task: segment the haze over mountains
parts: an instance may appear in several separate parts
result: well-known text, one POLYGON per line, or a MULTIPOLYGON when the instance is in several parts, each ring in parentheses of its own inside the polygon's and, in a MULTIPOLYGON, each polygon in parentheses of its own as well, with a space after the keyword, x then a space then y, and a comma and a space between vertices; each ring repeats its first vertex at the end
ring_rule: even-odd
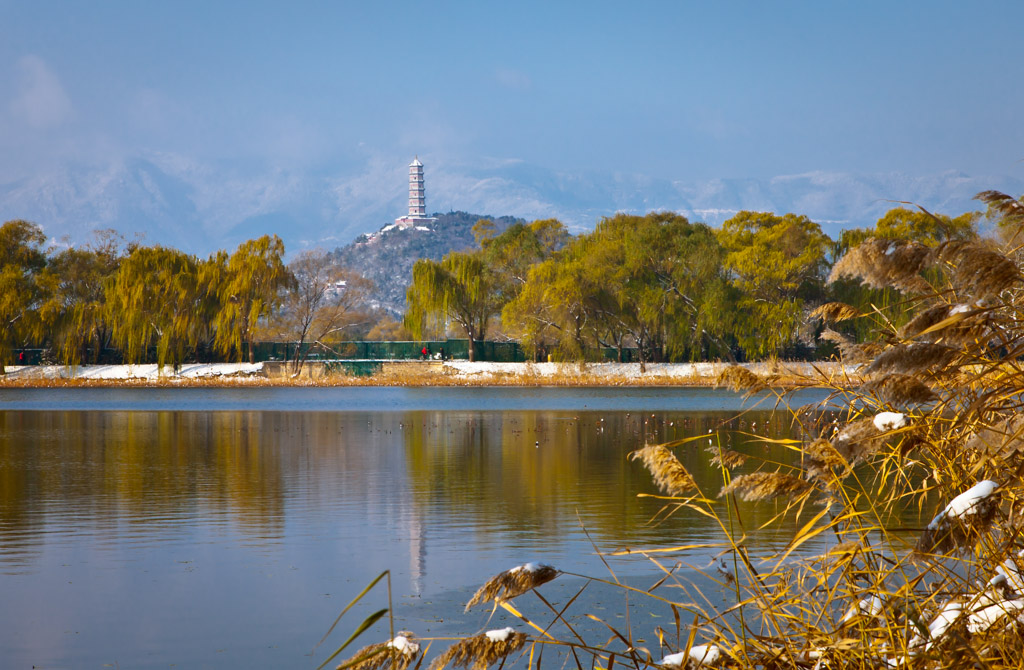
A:
MULTIPOLYGON (((318 245, 330 249, 351 243, 358 235, 375 231, 406 211, 407 157, 367 161, 359 170, 307 172, 284 170, 253 170, 248 173, 202 164, 171 155, 153 154, 105 164, 70 166, 0 186, 0 220, 22 218, 38 222, 52 239, 82 243, 94 229, 114 228, 129 237, 142 232, 146 243, 161 243, 205 256, 218 248, 232 249, 240 242, 269 232, 282 236, 289 252, 318 245)), ((426 165, 427 211, 468 211, 525 218, 559 218, 574 232, 592 228, 597 219, 621 211, 636 213, 668 209, 716 226, 741 209, 807 214, 833 236, 843 228, 870 226, 898 200, 910 201, 934 211, 953 215, 982 208, 970 198, 981 190, 998 189, 1018 196, 1024 189, 1020 179, 946 172, 930 175, 815 173, 760 179, 721 179, 688 183, 646 175, 611 172, 563 173, 517 161, 495 161, 482 165, 457 165, 422 157, 426 165)))

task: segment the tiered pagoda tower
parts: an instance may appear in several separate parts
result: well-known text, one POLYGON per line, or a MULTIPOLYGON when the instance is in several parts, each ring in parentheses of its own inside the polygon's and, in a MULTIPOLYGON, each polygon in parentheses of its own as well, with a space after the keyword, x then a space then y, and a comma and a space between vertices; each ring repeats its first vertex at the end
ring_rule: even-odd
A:
POLYGON ((395 219, 395 225, 405 227, 428 224, 437 220, 426 216, 424 172, 423 165, 416 157, 409 167, 409 190, 408 215, 395 219))

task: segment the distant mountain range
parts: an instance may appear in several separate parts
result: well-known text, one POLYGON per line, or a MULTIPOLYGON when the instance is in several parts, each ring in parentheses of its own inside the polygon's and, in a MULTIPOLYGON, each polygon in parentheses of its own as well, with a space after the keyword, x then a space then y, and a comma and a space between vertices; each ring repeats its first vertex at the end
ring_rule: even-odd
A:
MULTIPOLYGON (((406 160, 368 161, 355 170, 312 173, 284 170, 241 173, 161 153, 97 165, 78 165, 0 185, 0 221, 22 218, 38 222, 53 239, 82 243, 93 229, 114 228, 130 237, 142 232, 145 242, 166 244, 203 256, 268 232, 282 236, 289 252, 316 246, 332 249, 346 245, 361 234, 376 231, 406 211, 406 160)), ((685 182, 634 174, 557 172, 514 160, 481 166, 448 165, 425 158, 428 209, 500 213, 525 219, 557 217, 574 232, 590 229, 599 218, 620 211, 635 213, 666 209, 677 211, 694 220, 716 225, 743 209, 802 213, 819 222, 831 236, 845 228, 871 225, 898 200, 912 201, 933 211, 954 215, 980 208, 972 196, 982 190, 997 189, 1019 196, 1024 190, 1024 180, 1007 177, 971 176, 953 172, 917 177, 895 174, 814 173, 762 179, 721 179, 699 182, 685 182)))

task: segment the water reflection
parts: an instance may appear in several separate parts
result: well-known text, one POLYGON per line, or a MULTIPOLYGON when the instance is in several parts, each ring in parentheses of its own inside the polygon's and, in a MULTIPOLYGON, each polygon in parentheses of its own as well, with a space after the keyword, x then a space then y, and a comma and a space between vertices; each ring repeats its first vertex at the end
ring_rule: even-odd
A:
MULTIPOLYGON (((783 438, 790 426, 758 412, 733 420, 734 412, 549 411, 411 410, 383 412, 203 411, 187 411, 0 411, 0 583, 13 606, 0 613, 0 648, 18 666, 72 667, 117 662, 126 667, 207 666, 288 667, 306 663, 308 650, 345 603, 382 569, 392 569, 397 596, 423 596, 401 616, 422 617, 427 610, 458 622, 459 600, 494 572, 527 560, 541 559, 582 572, 602 572, 584 528, 602 550, 714 540, 719 532, 706 519, 681 509, 660 525, 647 524, 663 503, 636 493, 655 493, 649 475, 626 455, 644 444, 706 434, 722 426, 783 438)), ((704 437, 681 448, 680 457, 707 494, 717 494, 722 474, 710 465, 704 437)), ((738 433, 725 432, 730 447, 776 461, 791 458, 784 448, 752 446, 738 433)), ((751 530, 777 512, 772 504, 739 508, 751 530)), ((758 537, 765 547, 786 541, 791 530, 758 537)), ((708 555, 680 557, 704 565, 708 555)))

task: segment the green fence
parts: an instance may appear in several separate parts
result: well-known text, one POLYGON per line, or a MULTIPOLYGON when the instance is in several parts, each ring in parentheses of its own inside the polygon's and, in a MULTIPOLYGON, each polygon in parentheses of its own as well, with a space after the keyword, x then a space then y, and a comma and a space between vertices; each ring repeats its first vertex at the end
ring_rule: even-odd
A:
MULTIPOLYGON (((306 361, 361 360, 386 361, 390 360, 457 359, 469 359, 469 342, 464 339, 449 339, 436 341, 358 341, 333 343, 325 345, 304 343, 301 352, 306 354, 306 361)), ((517 342, 475 342, 475 359, 481 361, 508 362, 521 362, 525 360, 522 348, 517 342)), ((260 361, 287 361, 295 358, 297 344, 284 342, 261 342, 254 345, 255 360, 260 361)))

